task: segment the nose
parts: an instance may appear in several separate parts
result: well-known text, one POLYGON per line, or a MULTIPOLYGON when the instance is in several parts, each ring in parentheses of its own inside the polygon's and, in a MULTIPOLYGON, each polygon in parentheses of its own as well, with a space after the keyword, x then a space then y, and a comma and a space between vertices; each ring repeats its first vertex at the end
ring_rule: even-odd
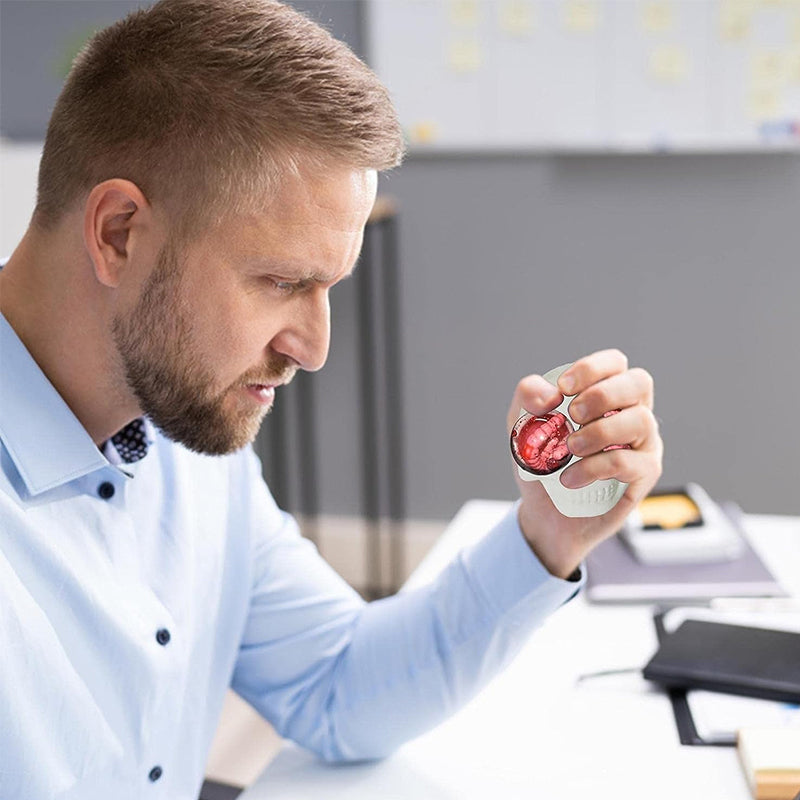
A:
POLYGON ((324 287, 314 287, 293 303, 286 322, 270 344, 272 350, 291 359, 306 371, 317 371, 323 366, 327 358, 330 341, 330 311, 328 289, 324 287))

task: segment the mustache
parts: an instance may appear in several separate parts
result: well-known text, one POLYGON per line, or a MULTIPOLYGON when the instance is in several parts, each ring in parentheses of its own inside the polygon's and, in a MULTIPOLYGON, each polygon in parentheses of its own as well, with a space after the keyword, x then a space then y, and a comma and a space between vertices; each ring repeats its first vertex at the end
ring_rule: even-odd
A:
POLYGON ((289 384, 299 369, 299 365, 287 358, 280 358, 274 359, 269 363, 261 367, 250 370, 243 375, 238 382, 241 386, 245 386, 257 384, 266 385, 289 384))

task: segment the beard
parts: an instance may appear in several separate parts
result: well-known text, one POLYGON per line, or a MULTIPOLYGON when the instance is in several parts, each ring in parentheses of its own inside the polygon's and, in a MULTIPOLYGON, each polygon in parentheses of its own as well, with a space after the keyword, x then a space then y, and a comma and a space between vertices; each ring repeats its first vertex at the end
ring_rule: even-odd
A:
POLYGON ((272 385, 289 382, 298 368, 291 360, 279 355, 263 366, 250 370, 223 391, 216 390, 212 373, 206 368, 196 346, 191 313, 180 294, 181 268, 174 243, 167 243, 159 253, 157 265, 147 280, 135 307, 128 315, 115 318, 112 329, 113 339, 122 362, 128 386, 136 397, 143 412, 166 437, 196 452, 209 455, 223 455, 236 451, 253 441, 270 407, 259 406, 243 411, 233 395, 254 384, 272 385))

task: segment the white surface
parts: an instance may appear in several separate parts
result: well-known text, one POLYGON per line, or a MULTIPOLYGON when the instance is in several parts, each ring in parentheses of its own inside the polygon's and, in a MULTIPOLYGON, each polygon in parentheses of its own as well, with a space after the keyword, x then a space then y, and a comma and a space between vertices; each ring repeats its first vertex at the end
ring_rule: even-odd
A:
POLYGON ((728 741, 735 742, 739 729, 752 727, 769 728, 800 728, 800 707, 787 703, 699 690, 687 692, 687 700, 698 735, 706 741, 728 741))
MULTIPOLYGON (((404 746, 392 757, 380 763, 330 767, 296 747, 287 745, 241 800, 252 800, 308 797, 356 800, 382 798, 445 800, 540 798, 598 798, 668 800, 747 800, 751 797, 734 749, 680 746, 669 700, 635 673, 588 680, 576 686, 579 674, 617 668, 639 668, 654 653, 656 642, 649 606, 591 606, 579 597, 552 616, 532 638, 513 665, 468 706, 439 727, 404 746)), ((792 592, 800 596, 800 520, 788 517, 750 516, 745 519, 756 548, 792 592)), ((507 503, 471 500, 459 512, 443 536, 406 585, 419 585, 433 578, 460 547, 479 538, 509 508, 507 503)))
POLYGON ((793 7, 788 3, 767 2, 737 3, 723 0, 417 0, 373 0, 368 5, 369 50, 373 66, 390 89, 415 151, 543 149, 565 151, 703 150, 769 147, 786 142, 798 146, 798 136, 761 138, 761 123, 781 123, 800 118, 800 86, 787 76, 796 48, 792 33, 793 7), (662 26, 648 22, 648 11, 660 6, 667 15, 662 26), (729 17, 739 12, 743 17, 738 32, 729 17))
POLYGON ((747 730, 744 734, 746 759, 754 769, 779 769, 800 770, 800 730, 784 730, 760 729, 756 728, 747 730))
POLYGON ((638 506, 628 517, 620 534, 633 551, 638 561, 649 565, 703 563, 733 560, 742 554, 744 544, 734 525, 719 505, 714 502, 699 484, 687 482, 684 495, 693 501, 701 516, 701 525, 657 530, 645 529, 638 506))

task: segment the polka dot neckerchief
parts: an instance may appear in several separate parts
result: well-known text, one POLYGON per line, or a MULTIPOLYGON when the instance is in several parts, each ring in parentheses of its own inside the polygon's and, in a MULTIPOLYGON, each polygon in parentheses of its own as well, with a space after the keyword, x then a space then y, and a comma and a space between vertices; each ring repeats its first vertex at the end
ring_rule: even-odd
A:
POLYGON ((143 418, 137 418, 111 437, 111 441, 120 457, 126 463, 133 463, 143 458, 147 453, 148 445, 143 418))

